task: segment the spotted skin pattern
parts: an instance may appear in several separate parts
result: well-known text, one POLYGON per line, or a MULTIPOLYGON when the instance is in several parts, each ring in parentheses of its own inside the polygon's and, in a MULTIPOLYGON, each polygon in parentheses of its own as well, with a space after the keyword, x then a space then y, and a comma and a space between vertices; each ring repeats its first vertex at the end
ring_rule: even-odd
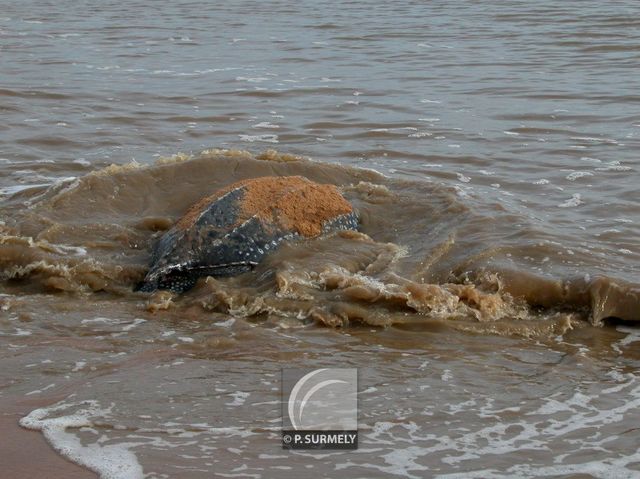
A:
MULTIPOLYGON (((151 292, 160 289, 180 294, 192 288, 200 277, 207 276, 223 277, 237 275, 251 270, 268 254, 285 241, 303 237, 295 231, 269 222, 255 215, 245 221, 239 222, 240 205, 245 193, 245 188, 239 186, 196 211, 197 217, 188 221, 181 220, 158 240, 153 251, 150 270, 137 290, 151 292)), ((353 210, 349 213, 336 216, 325 221, 322 226, 322 234, 342 230, 357 230, 359 223, 357 213, 353 210)))

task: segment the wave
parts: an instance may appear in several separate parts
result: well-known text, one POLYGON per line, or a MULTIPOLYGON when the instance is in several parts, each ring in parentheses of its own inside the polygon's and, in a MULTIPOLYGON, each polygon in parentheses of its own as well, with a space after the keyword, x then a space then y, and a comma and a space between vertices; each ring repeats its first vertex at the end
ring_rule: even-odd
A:
POLYGON ((427 181, 388 178, 374 171, 318 162, 269 150, 259 155, 237 150, 208 150, 196 155, 179 154, 148 165, 134 163, 104 168, 81 177, 17 192, 3 203, 4 224, 0 228, 0 275, 2 291, 10 294, 59 293, 81 295, 107 294, 146 299, 150 310, 199 306, 203 311, 217 310, 234 316, 292 318, 302 324, 313 322, 333 327, 359 324, 413 328, 443 326, 472 331, 529 336, 554 335, 589 323, 600 325, 608 318, 639 320, 640 288, 590 267, 588 254, 580 258, 583 269, 579 274, 558 262, 552 265, 553 274, 541 274, 535 258, 552 257, 553 241, 540 247, 540 233, 504 208, 488 205, 479 207, 453 189, 427 181), (267 257, 254 271, 230 279, 203 278, 194 290, 177 298, 162 292, 149 297, 132 291, 147 270, 152 245, 196 200, 241 179, 273 175, 301 175, 318 182, 336 184, 360 213, 361 232, 343 232, 319 238, 288 243, 267 257))

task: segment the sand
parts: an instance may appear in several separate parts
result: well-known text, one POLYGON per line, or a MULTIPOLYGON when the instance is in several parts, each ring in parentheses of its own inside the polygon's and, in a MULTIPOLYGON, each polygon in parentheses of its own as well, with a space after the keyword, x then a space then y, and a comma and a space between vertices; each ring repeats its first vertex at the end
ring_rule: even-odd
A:
POLYGON ((58 455, 51 447, 40 432, 27 430, 17 425, 20 419, 38 406, 22 406, 0 403, 0 465, 0 476, 13 479, 54 478, 77 479, 96 479, 96 474, 69 461, 58 455))
POLYGON ((191 207, 178 223, 178 227, 185 229, 191 227, 205 208, 223 195, 238 188, 245 188, 245 193, 240 204, 238 223, 245 221, 255 215, 267 223, 274 223, 285 229, 294 231, 305 237, 313 237, 319 235, 325 222, 338 216, 351 213, 353 210, 350 204, 334 185, 315 183, 301 176, 290 176, 288 177, 265 177, 239 181, 220 190, 215 193, 200 200, 191 207))

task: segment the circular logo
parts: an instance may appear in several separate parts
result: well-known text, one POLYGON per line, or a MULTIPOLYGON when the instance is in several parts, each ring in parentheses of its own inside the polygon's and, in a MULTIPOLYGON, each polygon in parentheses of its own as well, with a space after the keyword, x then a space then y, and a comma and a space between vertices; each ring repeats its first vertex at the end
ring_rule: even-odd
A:
POLYGON ((288 444, 292 442, 292 436, 290 435, 284 435, 283 438, 284 443, 288 444))
POLYGON ((291 426, 296 430, 319 430, 330 429, 341 430, 356 429, 357 425, 350 426, 354 423, 357 409, 356 387, 357 381, 354 371, 347 369, 324 368, 314 370, 306 374, 297 381, 290 392, 287 405, 287 410, 291 426))

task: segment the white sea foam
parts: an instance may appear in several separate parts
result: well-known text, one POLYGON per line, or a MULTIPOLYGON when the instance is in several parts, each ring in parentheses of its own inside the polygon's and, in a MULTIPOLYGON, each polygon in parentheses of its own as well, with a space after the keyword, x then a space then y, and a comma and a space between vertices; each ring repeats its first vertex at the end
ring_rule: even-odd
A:
POLYGON ((226 403, 226 405, 231 406, 239 406, 243 405, 248 397, 249 397, 250 393, 241 391, 237 391, 231 394, 233 401, 228 403, 226 403))
POLYGON ((623 333, 627 333, 627 336, 615 343, 615 347, 616 346, 620 352, 620 348, 625 347, 634 342, 640 342, 640 332, 638 329, 625 326, 618 326, 616 330, 623 333))
POLYGON ((129 331, 134 328, 143 323, 147 321, 146 320, 139 318, 135 318, 134 321, 122 327, 122 331, 129 331))
POLYGON ((595 143, 617 144, 619 143, 615 140, 606 138, 588 137, 570 137, 570 139, 595 143))
POLYGON ((38 183, 40 184, 35 184, 17 185, 0 188, 0 195, 6 196, 15 194, 28 189, 48 186, 48 183, 38 183))
POLYGON ((244 81, 254 83, 260 83, 269 80, 269 78, 265 77, 246 77, 238 76, 240 77, 236 77, 236 81, 244 81))
POLYGON ((273 134, 255 135, 246 135, 243 134, 239 135, 239 137, 242 141, 255 142, 278 143, 278 135, 273 134))
POLYGON ((32 332, 22 328, 16 327, 14 328, 15 332, 13 333, 8 334, 11 336, 28 336, 32 335, 32 332))
POLYGON ((256 128, 277 129, 281 127, 279 125, 268 122, 261 122, 254 125, 252 126, 255 128, 256 128))
POLYGON ((86 361, 77 361, 75 364, 74 369, 73 367, 72 372, 76 372, 79 371, 84 368, 85 365, 87 364, 86 361))
POLYGON ((368 130, 371 132, 396 132, 411 131, 415 131, 419 130, 415 127, 398 127, 394 128, 378 128, 368 130))
POLYGON ((588 176, 593 176, 593 173, 589 172, 580 171, 578 172, 573 172, 566 176, 566 179, 570 181, 574 181, 577 179, 588 176))
POLYGON ((96 317, 97 318, 85 319, 81 320, 81 324, 103 323, 110 324, 118 324, 122 321, 116 318, 96 317))
POLYGON ((567 208, 576 207, 584 203, 581 198, 581 195, 578 193, 574 194, 573 194, 571 198, 567 200, 562 203, 558 204, 558 207, 565 208, 567 208))
POLYGON ((630 171, 633 169, 630 167, 621 165, 619 161, 615 160, 606 163, 605 166, 595 168, 596 171, 630 171))
POLYGON ((41 389, 36 390, 26 393, 25 396, 29 396, 31 395, 38 394, 42 393, 42 392, 52 388, 55 387, 55 383, 53 383, 46 386, 41 389))
POLYGON ((143 477, 143 470, 134 453, 130 450, 131 444, 101 444, 100 440, 88 444, 81 442, 79 437, 74 434, 71 430, 82 428, 92 428, 96 419, 104 420, 110 413, 110 409, 101 408, 97 401, 85 401, 78 403, 67 403, 63 402, 44 408, 36 409, 20 420, 20 425, 26 428, 41 431, 47 440, 56 451, 64 457, 97 473, 101 479, 139 479, 143 477))
POLYGON ((412 138, 420 138, 432 136, 432 133, 423 131, 421 131, 419 132, 413 133, 409 135, 408 136, 412 138))
POLYGON ((236 320, 237 319, 232 317, 228 319, 227 320, 214 323, 214 326, 222 327, 227 328, 231 327, 235 322, 236 320))

